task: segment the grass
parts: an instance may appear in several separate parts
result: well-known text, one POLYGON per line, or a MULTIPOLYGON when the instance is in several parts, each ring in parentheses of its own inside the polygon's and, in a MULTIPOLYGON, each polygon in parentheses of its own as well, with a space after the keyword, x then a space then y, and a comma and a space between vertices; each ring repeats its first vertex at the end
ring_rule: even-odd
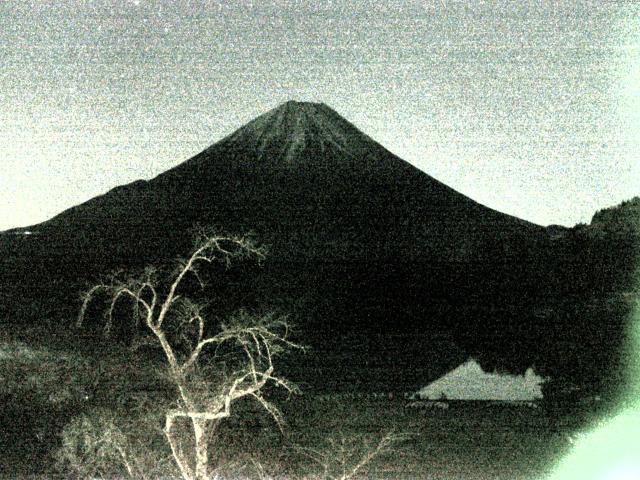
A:
POLYGON ((341 403, 318 406, 311 398, 306 409, 302 407, 302 401, 292 408, 290 416, 293 431, 303 432, 303 442, 311 445, 321 443, 323 437, 330 436, 338 431, 345 435, 355 436, 364 434, 377 435, 390 429, 408 434, 406 440, 397 446, 397 452, 388 458, 380 457, 372 463, 370 472, 381 478, 480 479, 529 479, 542 478, 553 455, 566 448, 566 441, 559 427, 561 423, 548 417, 544 412, 500 406, 489 407, 485 405, 462 402, 451 406, 449 410, 424 413, 409 411, 402 400, 361 401, 347 404, 341 403), (311 415, 299 415, 303 411, 312 412, 311 415))
MULTIPOLYGON (((247 477, 322 478, 323 461, 338 470, 341 463, 352 464, 373 448, 386 433, 394 432, 403 436, 389 451, 374 458, 362 471, 367 478, 422 478, 434 480, 485 480, 489 479, 530 480, 544 478, 556 461, 570 449, 568 434, 582 426, 577 416, 550 411, 468 402, 452 403, 448 410, 437 410, 421 413, 405 407, 407 401, 400 399, 325 400, 311 394, 290 398, 278 398, 287 422, 284 432, 280 432, 269 417, 250 401, 242 403, 232 418, 221 424, 212 449, 213 462, 227 467, 218 470, 222 475, 237 472, 247 477)), ((149 366, 122 348, 106 345, 98 357, 76 348, 70 350, 69 338, 55 345, 44 340, 29 343, 27 339, 5 334, 0 345, 0 397, 4 405, 0 417, 2 460, 0 464, 0 475, 6 478, 38 476, 51 477, 55 472, 55 451, 61 447, 61 433, 74 417, 107 407, 117 413, 113 417, 122 419, 141 405, 140 398, 161 395, 167 401, 168 390, 148 388, 162 378, 150 376, 149 366), (78 384, 90 381, 99 363, 102 391, 85 403, 73 401, 54 410, 46 400, 51 390, 59 387, 61 379, 71 375, 78 384)), ((148 435, 162 435, 158 429, 148 435)))

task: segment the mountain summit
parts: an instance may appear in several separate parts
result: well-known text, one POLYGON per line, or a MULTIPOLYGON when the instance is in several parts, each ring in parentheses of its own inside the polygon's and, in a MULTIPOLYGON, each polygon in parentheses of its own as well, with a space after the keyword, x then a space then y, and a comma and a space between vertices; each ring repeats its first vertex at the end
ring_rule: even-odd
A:
POLYGON ((365 135, 331 108, 321 103, 314 103, 289 101, 255 119, 221 142, 253 149, 260 159, 273 162, 277 161, 286 164, 294 164, 305 151, 319 152, 335 155, 341 155, 349 159, 355 159, 381 152, 381 146, 365 135))
POLYGON ((366 178, 388 177, 389 186, 398 182, 402 184, 407 171, 416 169, 394 155, 361 131, 325 104, 289 101, 263 114, 172 171, 167 172, 167 176, 187 174, 196 170, 201 172, 219 169, 224 173, 245 174, 255 177, 245 180, 259 182, 263 176, 272 178, 285 176, 291 180, 293 176, 314 178, 320 183, 359 183, 366 178))

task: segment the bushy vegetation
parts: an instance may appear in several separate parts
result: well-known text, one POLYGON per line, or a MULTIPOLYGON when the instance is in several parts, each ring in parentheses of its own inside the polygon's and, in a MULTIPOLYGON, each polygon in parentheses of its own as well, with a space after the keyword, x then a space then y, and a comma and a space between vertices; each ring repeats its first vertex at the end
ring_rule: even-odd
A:
MULTIPOLYGON (((309 394, 290 398, 269 390, 270 399, 278 406, 287 422, 281 432, 272 417, 254 401, 237 404, 234 415, 220 423, 210 439, 211 479, 321 479, 338 478, 351 471, 376 448, 389 431, 408 432, 361 467, 353 478, 429 478, 442 480, 499 478, 520 479, 542 478, 548 466, 572 447, 566 434, 580 429, 575 412, 556 418, 550 411, 467 404, 451 405, 448 411, 420 413, 408 408, 404 399, 348 399, 338 396, 329 400, 309 394)), ((93 396, 65 417, 42 417, 42 428, 52 428, 50 443, 35 453, 42 456, 49 450, 56 454, 40 462, 32 472, 67 478, 131 478, 126 463, 137 478, 180 478, 165 438, 163 410, 175 400, 164 376, 149 377, 158 366, 124 350, 113 349, 112 356, 102 358, 101 382, 93 396)), ((34 458, 22 456, 15 470, 1 472, 13 477, 34 458)), ((13 448, 26 448, 25 444, 3 445, 3 469, 13 448)), ((37 441, 24 423, 23 434, 31 443, 37 441)), ((189 431, 180 429, 183 441, 189 443, 189 431)), ((16 399, 16 407, 22 402, 26 409, 29 397, 16 399)), ((77 364, 92 363, 78 356, 77 364)))
POLYGON ((61 436, 62 444, 56 455, 56 470, 62 474, 71 474, 78 478, 179 478, 179 472, 172 459, 170 450, 162 440, 160 428, 161 420, 159 413, 150 411, 148 415, 132 416, 106 409, 92 409, 76 417, 65 426, 61 436))
POLYGON ((86 399, 96 381, 95 371, 91 367, 91 361, 79 355, 66 352, 61 352, 41 347, 30 346, 22 341, 11 339, 0 344, 0 397, 8 401, 28 398, 30 403, 41 405, 46 405, 54 410, 62 410, 86 399))
MULTIPOLYGON (((384 428, 361 432, 353 424, 341 425, 313 424, 317 414, 325 414, 313 399, 296 399, 281 403, 294 423, 280 431, 269 414, 249 403, 238 405, 235 416, 220 424, 208 439, 212 452, 210 478, 296 478, 312 480, 345 480, 369 475, 381 467, 378 461, 389 462, 387 454, 409 438, 385 432, 384 428)), ((180 478, 181 473, 174 460, 163 431, 164 419, 162 408, 132 411, 114 407, 94 407, 75 417, 65 427, 61 434, 61 444, 55 455, 55 472, 60 475, 81 478, 180 478)), ((189 430, 184 424, 176 433, 182 445, 194 445, 189 430)), ((332 404, 334 418, 354 406, 338 400, 332 404)), ((353 413, 352 418, 360 418, 359 413, 353 413)))

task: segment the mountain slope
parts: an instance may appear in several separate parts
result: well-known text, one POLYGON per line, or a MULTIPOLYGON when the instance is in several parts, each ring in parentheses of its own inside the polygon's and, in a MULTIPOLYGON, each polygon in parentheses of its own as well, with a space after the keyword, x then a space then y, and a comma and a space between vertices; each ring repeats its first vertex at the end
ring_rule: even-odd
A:
POLYGON ((163 222, 176 223, 181 227, 195 221, 214 222, 231 231, 255 230, 261 239, 276 246, 289 242, 286 254, 299 256, 337 254, 353 257, 369 256, 373 249, 378 255, 424 257, 426 247, 436 256, 444 253, 466 260, 485 234, 502 236, 516 231, 541 233, 542 228, 486 208, 458 193, 390 153, 325 105, 289 102, 261 116, 193 158, 147 182, 135 182, 66 212, 31 230, 61 228, 72 225, 96 225, 97 229, 103 224, 137 225, 163 222), (283 239, 282 235, 301 228, 310 229, 311 236, 283 239))
POLYGON ((150 264, 162 265, 189 250, 193 224, 212 225, 227 233, 254 232, 258 241, 270 247, 268 260, 262 269, 247 268, 245 274, 230 272, 216 285, 218 304, 279 309, 290 312, 300 327, 301 339, 312 347, 315 354, 293 360, 294 376, 321 389, 337 382, 344 388, 420 387, 471 355, 520 372, 532 364, 544 364, 545 350, 539 346, 548 327, 536 312, 550 304, 549 285, 553 275, 557 229, 553 231, 486 208, 436 180, 389 152, 331 109, 323 104, 288 102, 259 117, 187 161, 153 179, 119 187, 29 229, 33 235, 0 234, 4 266, 0 282, 5 292, 5 318, 34 318, 23 306, 30 305, 51 322, 76 314, 78 292, 99 275, 119 267, 129 269, 150 264))

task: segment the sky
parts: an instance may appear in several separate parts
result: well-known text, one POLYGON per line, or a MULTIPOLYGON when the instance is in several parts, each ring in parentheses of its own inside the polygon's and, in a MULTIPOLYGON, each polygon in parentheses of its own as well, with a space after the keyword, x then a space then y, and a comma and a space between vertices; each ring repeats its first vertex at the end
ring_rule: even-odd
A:
POLYGON ((0 0, 0 230, 37 223, 120 184, 151 177, 179 164, 258 115, 288 100, 324 102, 394 153, 462 193, 494 209, 544 225, 588 222, 595 211, 640 194, 640 2, 629 0, 565 1, 453 1, 250 1, 0 0))

